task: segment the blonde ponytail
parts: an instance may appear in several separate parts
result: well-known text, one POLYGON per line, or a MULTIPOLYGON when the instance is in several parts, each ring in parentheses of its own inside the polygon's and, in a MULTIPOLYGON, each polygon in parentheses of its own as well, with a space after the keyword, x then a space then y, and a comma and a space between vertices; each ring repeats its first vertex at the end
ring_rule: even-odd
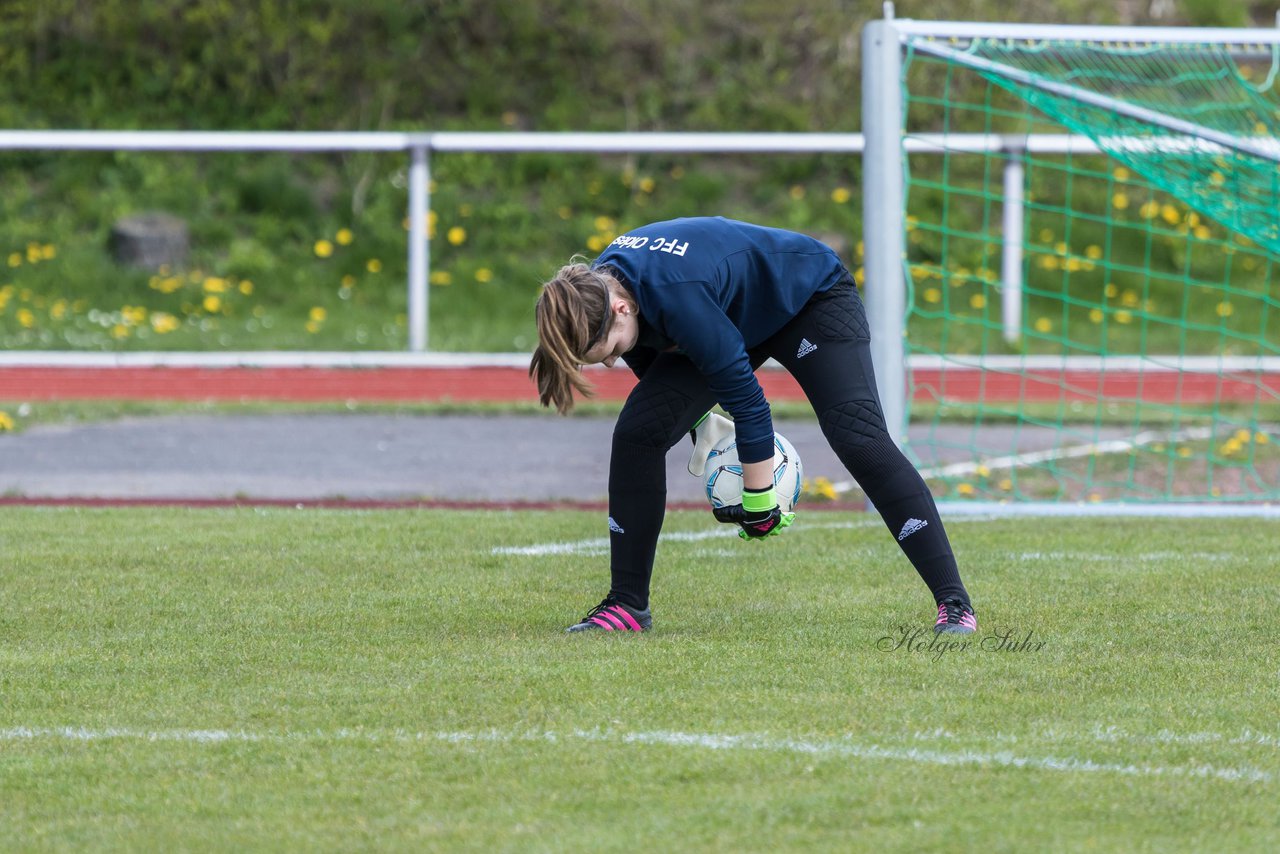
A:
POLYGON ((574 405, 574 390, 586 397, 593 396, 593 388, 583 375, 581 369, 586 351, 608 335, 614 319, 610 304, 619 291, 630 302, 630 296, 618 286, 618 291, 612 289, 618 282, 607 273, 571 259, 571 263, 562 267, 554 277, 544 285, 536 303, 535 314, 539 343, 532 356, 529 373, 537 387, 542 406, 554 406, 559 414, 567 414, 574 405))

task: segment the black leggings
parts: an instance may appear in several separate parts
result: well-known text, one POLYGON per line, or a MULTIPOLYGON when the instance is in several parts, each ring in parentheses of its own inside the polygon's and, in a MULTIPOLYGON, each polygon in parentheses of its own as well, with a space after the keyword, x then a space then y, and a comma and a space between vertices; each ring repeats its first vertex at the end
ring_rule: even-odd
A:
MULTIPOLYGON (((814 295, 801 312, 762 345, 748 352, 754 368, 772 357, 791 373, 806 394, 833 450, 870 499, 906 555, 939 602, 952 597, 969 602, 948 540, 928 486, 887 433, 875 384, 865 310, 852 280, 846 278, 828 291, 814 295)), ((666 455, 717 402, 701 373, 685 355, 663 352, 650 363, 621 410, 613 435, 609 483, 612 594, 635 608, 647 608, 651 573, 666 502, 666 455)))

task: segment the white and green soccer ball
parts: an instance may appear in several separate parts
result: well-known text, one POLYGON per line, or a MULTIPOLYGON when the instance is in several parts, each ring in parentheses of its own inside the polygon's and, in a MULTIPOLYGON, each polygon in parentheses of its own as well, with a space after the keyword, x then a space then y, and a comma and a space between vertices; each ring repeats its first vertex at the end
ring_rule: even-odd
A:
MULTIPOLYGON (((742 500, 742 466, 738 457, 735 434, 724 438, 713 447, 707 459, 705 471, 705 494, 713 508, 740 504, 742 500)), ((792 511, 800 497, 803 481, 803 472, 800 456, 790 441, 776 432, 774 438, 773 478, 780 509, 785 513, 792 511)))

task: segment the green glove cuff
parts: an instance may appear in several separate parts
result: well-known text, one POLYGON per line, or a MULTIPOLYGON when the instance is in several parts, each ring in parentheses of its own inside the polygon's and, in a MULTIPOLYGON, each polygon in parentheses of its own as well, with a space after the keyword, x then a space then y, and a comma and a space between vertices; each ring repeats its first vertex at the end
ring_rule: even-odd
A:
POLYGON ((742 495, 743 499, 742 504, 744 510, 752 513, 767 512, 778 506, 775 488, 770 487, 765 490, 755 491, 744 489, 742 495))

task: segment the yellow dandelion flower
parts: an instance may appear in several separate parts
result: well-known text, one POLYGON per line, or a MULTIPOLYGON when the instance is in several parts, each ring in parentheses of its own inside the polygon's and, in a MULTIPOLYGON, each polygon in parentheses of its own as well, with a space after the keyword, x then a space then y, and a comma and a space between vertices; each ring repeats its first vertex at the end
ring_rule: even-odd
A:
POLYGON ((56 258, 57 252, 56 247, 51 244, 45 244, 40 247, 40 255, 42 260, 52 260, 56 258))
POLYGON ((452 284, 452 277, 450 272, 446 271, 433 271, 429 278, 430 284, 440 286, 448 286, 452 284))
POLYGON ((831 200, 837 204, 845 204, 849 202, 852 196, 850 190, 845 187, 841 186, 835 188, 831 194, 831 200))
POLYGON ((1100 259, 1102 257, 1103 253, 1102 247, 1098 245, 1088 245, 1085 250, 1085 254, 1087 258, 1094 260, 1100 259))
POLYGON ((493 278, 493 272, 488 268, 478 268, 475 273, 475 278, 477 282, 484 283, 490 282, 493 278))
POLYGON ((367 260, 366 267, 367 271, 374 274, 381 272, 382 268, 382 262, 377 258, 367 260))
POLYGON ((1249 441, 1251 437, 1251 431, 1240 427, 1233 435, 1233 439, 1240 443, 1244 443, 1249 441))
POLYGON ((315 334, 321 329, 321 324, 315 321, 308 321, 305 325, 306 331, 311 334, 315 334))
POLYGON ((316 256, 323 259, 331 257, 333 253, 334 249, 333 243, 327 239, 320 239, 315 242, 313 249, 316 256))
POLYGON ((37 263, 42 259, 41 248, 38 244, 30 243, 26 249, 26 258, 29 263, 37 263))
POLYGON ((204 297, 202 304, 203 309, 210 314, 220 312, 222 306, 222 302, 221 298, 215 295, 209 295, 204 297))
POLYGON ((942 294, 939 289, 930 287, 923 292, 923 297, 926 302, 933 304, 940 302, 942 298, 942 294))
POLYGON ((982 309, 986 307, 987 301, 985 296, 981 294, 975 294, 970 297, 969 303, 972 308, 977 309, 982 309))
POLYGON ((6 432, 13 431, 16 425, 12 417, 6 412, 0 410, 0 432, 6 432))
POLYGON ((956 488, 957 493, 963 496, 973 496, 976 492, 974 486, 966 482, 959 483, 956 488))
POLYGON ((241 294, 246 296, 254 294, 254 285, 252 281, 248 280, 243 280, 238 284, 238 289, 241 294))
POLYGON ((21 265, 23 260, 21 253, 13 252, 8 257, 8 267, 17 267, 21 265))
POLYGON ((210 277, 204 281, 203 288, 206 293, 220 294, 228 291, 230 286, 226 280, 218 277, 210 277))
POLYGON ((1090 310, 1088 317, 1091 322, 1095 324, 1100 324, 1103 319, 1103 313, 1101 309, 1095 308, 1090 310))
POLYGON ((1040 242, 1047 245, 1053 240, 1054 234, 1049 228, 1043 228, 1039 233, 1039 238, 1040 242))
POLYGON ((1104 293, 1107 298, 1114 299, 1119 293, 1118 287, 1112 283, 1107 283, 1104 288, 1104 293))
POLYGON ((1059 268, 1060 264, 1059 260, 1056 256, 1050 255, 1041 255, 1038 260, 1038 264, 1042 269, 1051 270, 1055 270, 1059 268))
POLYGON ((641 191, 647 194, 651 194, 654 190, 656 186, 656 181, 651 177, 645 177, 640 180, 639 187, 641 191))
POLYGON ((828 478, 822 477, 818 477, 815 483, 815 489, 821 497, 831 500, 835 500, 839 497, 834 485, 828 478))
POLYGON ((1046 317, 1040 317, 1035 321, 1034 326, 1035 330, 1043 334, 1052 331, 1052 322, 1046 317))
POLYGON ((1220 172, 1214 171, 1210 176, 1210 183, 1217 187, 1221 187, 1225 182, 1225 176, 1220 172))
POLYGON ((327 317, 327 312, 325 308, 318 306, 310 308, 309 315, 309 320, 313 322, 320 323, 324 322, 327 317))
POLYGON ((347 274, 342 277, 341 282, 342 287, 347 288, 353 288, 357 283, 356 277, 350 274, 347 274))
POLYGON ((451 245, 458 246, 465 242, 467 235, 465 229, 460 226, 454 226, 449 229, 446 236, 448 241, 451 245))
POLYGON ((1121 324, 1130 324, 1133 318, 1131 311, 1126 310, 1120 310, 1116 312, 1115 317, 1116 321, 1121 324))
POLYGON ((1153 199, 1143 204, 1140 209, 1140 215, 1146 219, 1152 219, 1160 213, 1161 209, 1161 205, 1153 199))
POLYGON ((789 195, 792 200, 797 201, 802 200, 806 194, 806 189, 801 185, 792 185, 789 189, 789 195))
POLYGON ((1228 301, 1224 301, 1217 304, 1216 309, 1217 316, 1225 318, 1234 314, 1234 307, 1232 303, 1228 301))
POLYGON ((1207 240, 1211 235, 1210 229, 1204 225, 1199 225, 1193 228, 1193 233, 1196 238, 1200 240, 1207 240))
POLYGON ((1090 493, 1087 500, 1091 503, 1098 503, 1102 501, 1102 496, 1098 493, 1090 493))
POLYGON ((598 235, 591 235, 586 242, 587 248, 593 252, 600 252, 608 244, 598 235))
POLYGON ((153 330, 158 334, 166 334, 179 328, 180 323, 176 317, 166 312, 154 312, 150 318, 150 323, 153 330))
POLYGON ((1192 454, 1192 450, 1189 448, 1184 446, 1178 448, 1176 454, 1181 458, 1189 458, 1192 454))
POLYGON ((1129 205, 1129 200, 1127 195, 1122 192, 1118 192, 1113 195, 1112 201, 1113 207, 1119 210, 1127 209, 1129 205))
POLYGON ((17 311, 15 316, 19 324, 24 328, 30 329, 34 327, 36 322, 35 314, 29 309, 22 308, 17 311))
POLYGON ((50 308, 50 315, 51 319, 58 320, 62 319, 65 315, 67 310, 67 303, 65 299, 58 299, 50 308))
POLYGON ((1003 491, 1009 491, 1013 488, 1012 480, 1008 478, 1004 478, 998 482, 998 488, 1003 491))
POLYGON ((976 467, 975 472, 979 477, 986 478, 990 476, 990 468, 984 464, 980 464, 976 467))
POLYGON ((593 224, 595 229, 600 232, 605 232, 610 231, 615 228, 616 222, 610 217, 601 215, 594 218, 593 224))
POLYGON ((1166 204, 1161 207, 1160 212, 1161 218, 1171 225, 1178 223, 1181 219, 1179 212, 1172 204, 1166 204))
POLYGON ((1113 170, 1113 176, 1116 181, 1126 181, 1130 178, 1130 173, 1128 169, 1124 167, 1118 167, 1113 170))
POLYGON ((111 332, 112 337, 118 340, 121 340, 128 337, 131 333, 131 328, 123 324, 117 324, 112 327, 111 332))
POLYGON ((1254 442, 1258 444, 1269 444, 1270 439, 1268 434, 1261 432, 1254 433, 1254 442))
POLYGON ((354 233, 348 228, 342 228, 336 233, 335 238, 336 242, 340 245, 346 246, 351 244, 354 239, 354 233))

